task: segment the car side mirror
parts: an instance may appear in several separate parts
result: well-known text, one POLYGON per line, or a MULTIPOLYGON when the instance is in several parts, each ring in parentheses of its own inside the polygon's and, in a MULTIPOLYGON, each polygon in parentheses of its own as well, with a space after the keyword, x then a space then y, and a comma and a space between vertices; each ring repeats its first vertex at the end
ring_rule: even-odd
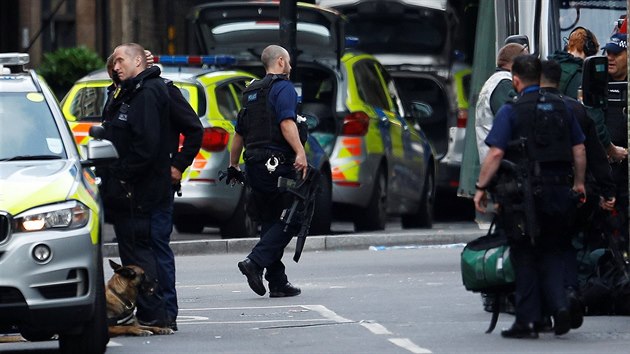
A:
POLYGON ((592 56, 585 58, 583 66, 582 89, 582 101, 584 105, 596 108, 606 108, 608 99, 608 77, 607 66, 608 64, 607 57, 603 56, 592 56))
POLYGON ((116 160, 119 156, 115 147, 112 142, 102 139, 105 135, 105 131, 103 127, 99 125, 90 126, 89 135, 94 139, 90 139, 85 145, 82 145, 82 150, 86 159, 80 162, 85 167, 89 167, 93 166, 104 165, 116 160))
POLYGON ((432 107, 428 104, 420 101, 413 101, 411 104, 411 115, 419 124, 431 118, 434 112, 432 107))

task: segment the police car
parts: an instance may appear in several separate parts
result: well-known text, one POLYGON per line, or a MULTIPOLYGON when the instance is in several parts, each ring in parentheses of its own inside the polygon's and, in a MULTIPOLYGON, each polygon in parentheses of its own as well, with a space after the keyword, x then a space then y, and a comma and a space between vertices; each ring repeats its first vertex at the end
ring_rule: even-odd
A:
MULTIPOLYGON (((192 165, 183 174, 181 186, 181 196, 176 196, 174 203, 174 224, 179 233, 201 233, 206 226, 219 227, 222 238, 247 237, 257 237, 258 226, 247 209, 248 193, 240 184, 233 187, 218 179, 219 171, 226 169, 229 164, 229 151, 234 133, 234 126, 240 106, 241 92, 256 76, 243 71, 226 69, 227 65, 234 64, 234 58, 229 56, 154 56, 162 71, 162 77, 172 80, 200 117, 204 130, 202 146, 192 165)), ((89 139, 86 133, 91 125, 100 123, 102 111, 107 98, 107 87, 112 83, 105 70, 98 70, 77 81, 62 101, 62 109, 78 143, 89 139)), ((330 231, 330 166, 326 155, 315 139, 311 138, 306 147, 308 161, 328 177, 323 179, 322 192, 319 196, 311 229, 312 233, 324 233, 330 231)))
POLYGON ((90 167, 117 159, 116 150, 110 142, 95 140, 78 150, 56 99, 44 81, 32 70, 24 70, 23 66, 29 62, 28 54, 4 53, 0 57, 0 333, 20 332, 27 340, 47 340, 58 334, 61 353, 104 353, 108 340, 105 303, 103 264, 101 252, 103 217, 96 179, 90 167))
MULTIPOLYGON (((391 76, 374 56, 346 48, 344 30, 345 18, 336 11, 298 2, 297 7, 296 39, 298 58, 291 58, 295 68, 291 74, 291 80, 301 91, 301 111, 317 117, 320 121, 313 133, 329 156, 332 170, 332 198, 336 217, 351 217, 356 230, 373 230, 384 229, 388 215, 401 216, 403 227, 428 227, 432 226, 436 165, 433 148, 423 130, 411 123, 430 113, 426 106, 417 106, 405 111, 396 84, 391 76)), ((280 31, 279 2, 242 2, 221 2, 199 5, 191 10, 189 18, 196 37, 193 42, 200 47, 193 49, 206 54, 231 54, 237 58, 236 67, 261 76, 264 72, 260 59, 261 52, 268 44, 277 43, 280 31)))

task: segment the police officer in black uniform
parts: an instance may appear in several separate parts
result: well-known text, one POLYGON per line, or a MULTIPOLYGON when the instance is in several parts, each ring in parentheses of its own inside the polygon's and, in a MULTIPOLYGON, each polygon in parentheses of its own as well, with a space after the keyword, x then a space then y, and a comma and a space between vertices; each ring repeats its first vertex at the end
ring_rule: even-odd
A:
MULTIPOLYGON (((477 210, 485 213, 486 197, 485 190, 490 184, 504 158, 525 168, 530 177, 534 213, 539 228, 528 228, 526 234, 514 232, 514 230, 522 230, 524 225, 513 225, 516 219, 511 219, 509 215, 502 215, 501 211, 507 209, 504 204, 499 212, 510 240, 512 260, 515 268, 516 283, 515 296, 515 321, 511 328, 502 331, 502 336, 508 338, 538 338, 537 323, 541 323, 544 310, 553 314, 555 334, 560 335, 568 332, 571 326, 567 300, 564 287, 564 255, 570 245, 571 235, 569 230, 571 216, 577 205, 574 195, 584 193, 584 177, 586 162, 583 134, 576 119, 569 111, 559 97, 540 92, 539 83, 542 63, 536 57, 527 55, 516 58, 512 66, 513 84, 520 95, 514 104, 508 104, 500 109, 486 141, 491 148, 481 168, 474 199, 477 210), (526 141, 526 144, 512 144, 516 141, 526 141)), ((523 188, 513 191, 524 199, 523 188)))
MULTIPOLYGON (((285 224, 280 219, 282 211, 290 206, 292 198, 288 193, 280 192, 277 186, 279 176, 296 179, 296 171, 306 177, 307 162, 303 144, 296 122, 298 98, 296 91, 289 79, 291 69, 289 52, 281 46, 271 45, 263 50, 261 57, 267 75, 263 79, 252 82, 243 93, 243 107, 239 114, 231 149, 229 170, 239 170, 239 160, 243 147, 247 181, 252 190, 252 200, 261 223, 261 238, 248 256, 238 264, 239 269, 247 278, 250 288, 261 297, 267 292, 262 280, 263 269, 266 269, 265 278, 269 284, 270 297, 298 296, 302 291, 290 283, 285 273, 285 267, 281 260, 286 246, 297 231, 290 227, 285 230, 285 224)), ((233 175, 228 174, 228 184, 234 181, 233 175)))
MULTIPOLYGON (((143 268, 148 279, 157 283, 158 275, 155 254, 151 245, 151 215, 157 209, 168 205, 172 192, 170 166, 169 145, 162 143, 169 140, 169 103, 166 83, 159 76, 161 71, 157 67, 146 69, 146 60, 143 46, 133 43, 128 43, 116 47, 112 57, 113 69, 121 83, 114 89, 103 112, 103 125, 105 129, 105 138, 112 141, 119 154, 119 159, 105 169, 98 172, 103 181, 101 188, 106 214, 113 223, 118 244, 120 257, 123 265, 137 265, 143 268)), ((164 325, 168 322, 163 299, 158 296, 139 296, 137 318, 145 322, 164 325)))

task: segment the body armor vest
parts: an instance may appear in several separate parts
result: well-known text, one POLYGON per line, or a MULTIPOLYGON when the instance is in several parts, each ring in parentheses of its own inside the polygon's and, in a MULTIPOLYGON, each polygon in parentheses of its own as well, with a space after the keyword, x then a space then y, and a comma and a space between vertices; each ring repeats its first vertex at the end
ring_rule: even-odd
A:
MULTIPOLYGON (((521 138, 527 138, 527 156, 529 160, 541 163, 558 162, 566 162, 571 163, 573 159, 571 135, 571 124, 572 114, 559 95, 539 91, 528 93, 522 96, 513 104, 516 116, 515 124, 512 131, 512 141, 521 138)), ((506 158, 516 162, 522 158, 522 154, 508 148, 506 158)))
POLYGON ((244 143, 246 149, 263 148, 267 148, 272 145, 293 151, 283 136, 276 118, 268 102, 268 96, 274 82, 278 80, 284 80, 287 78, 282 75, 267 75, 261 80, 257 80, 253 82, 243 91, 242 98, 242 108, 238 115, 239 124, 242 128, 244 133, 244 143))

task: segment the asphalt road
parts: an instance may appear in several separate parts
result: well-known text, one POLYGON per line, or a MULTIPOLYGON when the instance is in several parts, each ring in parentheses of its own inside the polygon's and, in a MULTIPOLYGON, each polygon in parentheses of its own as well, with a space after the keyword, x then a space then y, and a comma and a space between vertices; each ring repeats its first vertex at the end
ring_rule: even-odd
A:
MULTIPOLYGON (((585 354, 598 353, 616 354, 630 352, 630 333, 627 317, 587 317, 582 327, 561 337, 544 333, 539 340, 509 340, 500 337, 499 330, 510 325, 513 320, 511 315, 502 314, 494 334, 484 334, 491 316, 482 309, 479 295, 468 292, 463 288, 459 271, 459 256, 461 245, 445 246, 423 246, 404 248, 380 248, 335 252, 310 252, 305 254, 298 265, 287 259, 287 272, 292 282, 303 289, 302 295, 291 298, 259 297, 251 291, 236 266, 241 254, 223 254, 177 257, 177 286, 180 302, 179 331, 173 336, 117 337, 110 341, 107 354, 128 353, 225 353, 288 354, 315 353, 347 354, 352 353, 559 353, 585 354)), ((56 353, 57 341, 38 343, 0 344, 0 353, 56 353)), ((111 270, 106 268, 106 277, 111 276, 111 270)))

